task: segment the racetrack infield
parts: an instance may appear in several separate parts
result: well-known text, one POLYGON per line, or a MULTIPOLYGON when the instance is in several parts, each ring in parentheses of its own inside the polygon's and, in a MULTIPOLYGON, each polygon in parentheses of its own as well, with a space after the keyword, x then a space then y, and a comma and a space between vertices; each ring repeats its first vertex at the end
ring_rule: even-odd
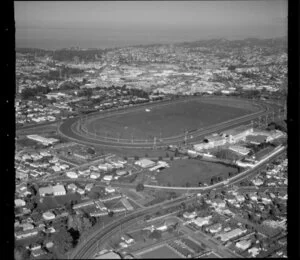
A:
POLYGON ((153 141, 154 137, 158 139, 168 138, 180 135, 184 135, 185 131, 191 131, 203 128, 215 124, 246 115, 258 111, 258 108, 247 102, 236 101, 232 99, 219 101, 203 99, 193 99, 184 101, 168 103, 168 104, 145 107, 119 114, 118 113, 105 117, 101 116, 92 118, 85 122, 85 127, 89 133, 93 133, 99 136, 110 138, 145 140, 153 141))

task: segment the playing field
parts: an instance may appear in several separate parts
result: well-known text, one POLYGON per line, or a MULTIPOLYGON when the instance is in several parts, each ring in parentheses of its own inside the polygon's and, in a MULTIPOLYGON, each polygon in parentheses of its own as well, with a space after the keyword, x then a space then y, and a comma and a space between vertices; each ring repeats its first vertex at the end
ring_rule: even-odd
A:
POLYGON ((146 253, 140 255, 138 256, 144 259, 151 259, 156 258, 154 259, 165 258, 171 259, 174 258, 182 258, 179 254, 175 253, 172 249, 171 250, 168 246, 164 245, 160 247, 146 253))
POLYGON ((145 107, 119 114, 115 114, 105 118, 95 118, 91 119, 86 123, 86 127, 90 133, 95 133, 100 136, 103 136, 124 139, 145 140, 149 140, 153 141, 153 137, 162 138, 183 135, 185 131, 190 131, 194 130, 246 115, 258 109, 248 104, 240 105, 241 101, 214 102, 203 101, 199 99, 182 102, 174 102, 162 105, 151 106, 146 109, 145 107))
POLYGON ((226 166, 222 164, 216 163, 206 162, 194 159, 188 159, 184 160, 177 160, 170 163, 170 168, 167 168, 156 174, 156 178, 158 182, 167 185, 168 183, 172 186, 185 186, 188 182, 191 187, 198 186, 198 182, 210 182, 211 177, 216 176, 225 175, 223 176, 228 176, 228 172, 237 172, 237 169, 232 167, 226 166))

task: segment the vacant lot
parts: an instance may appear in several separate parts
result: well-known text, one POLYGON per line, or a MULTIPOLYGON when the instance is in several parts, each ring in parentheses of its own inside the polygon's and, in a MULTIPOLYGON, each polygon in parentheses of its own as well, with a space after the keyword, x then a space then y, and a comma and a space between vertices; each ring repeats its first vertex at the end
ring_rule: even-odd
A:
POLYGON ((65 203, 70 203, 73 199, 73 201, 77 201, 77 203, 79 203, 81 202, 81 198, 79 194, 77 193, 69 193, 69 194, 62 196, 58 196, 54 197, 54 196, 45 197, 43 198, 43 202, 39 202, 38 204, 38 208, 42 210, 48 210, 64 206, 65 203))
POLYGON ((160 247, 148 252, 138 256, 142 257, 140 258, 153 259, 166 258, 170 259, 175 258, 183 258, 178 254, 177 254, 171 249, 168 246, 164 245, 160 247))
POLYGON ((106 118, 91 119, 91 121, 87 127, 91 133, 95 133, 95 131, 98 135, 123 139, 131 139, 132 137, 136 140, 148 140, 153 142, 153 137, 162 138, 181 135, 187 130, 195 130, 204 127, 248 114, 254 109, 249 105, 241 106, 237 106, 238 102, 229 101, 225 102, 211 102, 206 101, 202 102, 199 98, 199 100, 191 100, 183 102, 176 102, 159 106, 149 107, 150 111, 148 112, 143 108, 121 114, 117 114, 106 118))
POLYGON ((191 186, 198 186, 198 182, 210 182, 211 176, 219 176, 221 175, 228 176, 228 172, 236 172, 237 170, 235 168, 216 163, 206 162, 194 159, 187 159, 185 160, 177 160, 172 162, 169 168, 157 173, 156 178, 159 183, 167 185, 168 183, 172 186, 186 186, 187 182, 191 186))

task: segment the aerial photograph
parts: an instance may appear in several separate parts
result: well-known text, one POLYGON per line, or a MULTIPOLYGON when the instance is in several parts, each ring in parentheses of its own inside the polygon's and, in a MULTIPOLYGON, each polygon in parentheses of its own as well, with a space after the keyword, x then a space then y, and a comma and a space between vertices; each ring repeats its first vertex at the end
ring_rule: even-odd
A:
POLYGON ((287 121, 288 63, 287 30, 288 0, 250 1, 14 1, 15 42, 15 131, 14 256, 15 260, 52 259, 130 259, 197 258, 287 258, 287 202, 288 196, 287 121))

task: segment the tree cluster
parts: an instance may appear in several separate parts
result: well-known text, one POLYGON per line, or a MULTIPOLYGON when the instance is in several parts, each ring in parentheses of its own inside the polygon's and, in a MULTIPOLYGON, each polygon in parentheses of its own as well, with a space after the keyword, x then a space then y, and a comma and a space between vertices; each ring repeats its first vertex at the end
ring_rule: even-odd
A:
POLYGON ((144 185, 142 183, 138 183, 140 184, 137 184, 136 189, 137 192, 145 190, 144 189, 144 185))
POLYGON ((25 100, 27 100, 33 98, 38 95, 42 95, 47 94, 50 92, 50 88, 48 87, 43 87, 39 86, 35 88, 27 88, 23 90, 22 90, 21 94, 21 98, 25 100))

